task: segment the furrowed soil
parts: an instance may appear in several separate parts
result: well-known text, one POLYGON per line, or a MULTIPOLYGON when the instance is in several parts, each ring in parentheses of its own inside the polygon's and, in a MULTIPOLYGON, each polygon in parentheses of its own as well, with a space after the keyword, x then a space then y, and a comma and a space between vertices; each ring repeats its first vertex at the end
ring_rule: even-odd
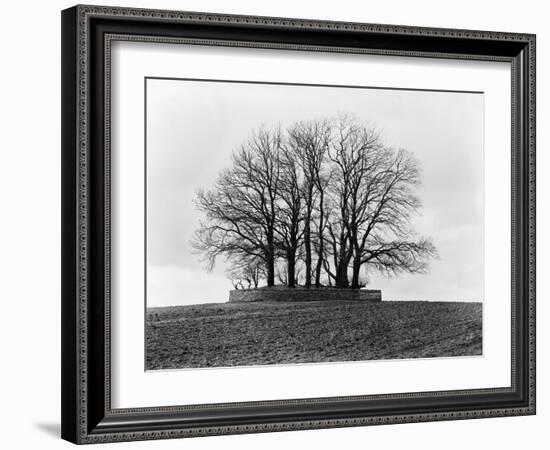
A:
POLYGON ((463 356, 482 355, 482 303, 402 301, 385 301, 378 303, 351 301, 295 303, 267 302, 247 303, 225 303, 155 308, 148 308, 146 316, 146 370, 188 368, 239 366, 412 358, 463 356))

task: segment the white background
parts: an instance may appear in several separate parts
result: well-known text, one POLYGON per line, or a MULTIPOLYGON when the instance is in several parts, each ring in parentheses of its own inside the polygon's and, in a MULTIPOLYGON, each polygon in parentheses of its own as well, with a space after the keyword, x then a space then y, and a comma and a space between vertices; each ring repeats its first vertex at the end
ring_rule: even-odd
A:
MULTIPOLYGON (((196 46, 147 44, 131 42, 116 42, 111 51, 113 65, 112 78, 112 244, 112 406, 121 408, 280 399, 499 387, 510 385, 510 244, 510 102, 510 67, 508 63, 355 55, 300 53, 237 48, 206 48, 199 52, 196 46), (483 357, 437 358, 387 362, 377 361, 333 364, 270 366, 244 368, 174 371, 143 371, 143 347, 135 344, 144 342, 143 310, 144 288, 144 143, 143 79, 145 75, 248 80, 291 81, 305 83, 382 86, 420 89, 433 88, 484 92, 484 151, 476 147, 480 165, 485 164, 484 183, 485 225, 484 242, 485 270, 479 276, 484 277, 483 306, 483 357)), ((477 200, 470 190, 461 193, 472 201, 477 200)), ((460 150, 443 147, 449 155, 459 154, 460 150)), ((456 295, 450 286, 447 295, 456 295)), ((451 156, 438 164, 447 164, 451 156)))
MULTIPOLYGON (((263 125, 280 124, 284 128, 299 120, 328 117, 346 112, 379 128, 386 144, 411 151, 419 161, 422 183, 415 191, 422 200, 422 207, 410 223, 418 234, 432 238, 440 257, 430 261, 428 274, 402 274, 394 278, 368 270, 368 287, 383 290, 384 300, 478 301, 483 299, 484 205, 484 175, 484 138, 490 131, 484 124, 484 108, 488 117, 502 116, 502 123, 495 123, 494 130, 501 144, 492 145, 485 139, 499 162, 503 160, 503 149, 510 146, 510 136, 502 132, 510 126, 510 63, 468 61, 467 66, 493 67, 483 88, 479 70, 465 77, 465 61, 437 60, 440 70, 433 63, 423 72, 417 62, 434 60, 362 55, 322 54, 326 63, 321 70, 318 53, 300 52, 285 65, 273 55, 293 55, 289 50, 237 49, 239 53, 256 54, 241 61, 249 64, 230 63, 229 48, 194 47, 194 60, 159 50, 159 44, 127 43, 126 47, 148 47, 152 50, 146 56, 137 51, 130 53, 146 73, 165 71, 172 74, 235 77, 249 79, 329 80, 339 83, 382 83, 388 86, 447 86, 456 89, 466 84, 484 91, 494 89, 496 93, 489 99, 482 93, 470 93, 277 85, 176 80, 148 80, 147 85, 147 266, 147 307, 226 301, 232 285, 226 271, 232 266, 219 257, 211 273, 204 270, 204 262, 189 244, 203 217, 194 204, 197 189, 211 187, 222 170, 230 167, 232 151, 254 130, 263 125), (375 60, 393 62, 388 70, 370 66, 375 60), (496 67, 500 67, 503 93, 496 92, 500 85, 495 82, 496 67), (201 54, 203 65, 209 57, 215 62, 201 70, 197 55, 201 54), (492 99, 495 112, 483 107, 492 99), (167 60, 164 69, 158 59, 167 60), (257 56, 265 56, 259 64, 257 56)), ((504 217, 509 218, 509 188, 485 177, 485 182, 502 200, 504 217)), ((133 91, 129 97, 137 105, 128 110, 139 116, 144 101, 133 91)), ((507 219, 495 218, 505 239, 497 244, 509 243, 509 230, 501 226, 507 219)), ((144 144, 140 142, 130 148, 131 158, 144 162, 135 154, 144 144)), ((498 207, 499 203, 486 198, 485 205, 498 207)), ((510 183, 509 170, 501 174, 506 183, 510 183)), ((505 263, 499 250, 495 258, 505 263)), ((128 66, 127 59, 114 67, 128 66)), ((139 80, 137 92, 142 90, 143 81, 139 80)), ((175 50, 185 46, 171 45, 175 50)))
MULTIPOLYGON (((59 440, 60 355, 60 200, 60 9, 71 6, 70 2, 22 2, 18 8, 14 2, 3 8, 2 47, 2 159, 0 182, 2 201, 2 258, 3 304, 0 331, 2 350, 1 392, 3 425, 0 440, 4 448, 68 448, 70 444, 59 440)), ((547 298, 549 286, 544 276, 549 269, 547 255, 550 244, 545 229, 550 218, 544 195, 550 182, 540 175, 538 186, 538 260, 539 286, 538 377, 538 416, 452 422, 205 438, 191 440, 118 444, 119 448, 236 448, 301 448, 306 445, 329 449, 337 446, 349 448, 389 448, 456 449, 489 447, 503 449, 527 446, 542 448, 547 437, 545 425, 549 422, 549 392, 546 384, 549 353, 545 344, 550 338, 549 328, 542 326, 548 314, 547 298)), ((449 27, 538 33, 538 173, 543 174, 550 164, 545 148, 550 144, 548 134, 543 125, 550 120, 548 112, 549 90, 544 81, 549 77, 548 43, 550 39, 544 2, 472 1, 466 0, 442 5, 436 1, 336 2, 276 1, 271 3, 233 0, 230 5, 222 0, 134 1, 129 3, 112 0, 108 4, 220 12, 449 27)))

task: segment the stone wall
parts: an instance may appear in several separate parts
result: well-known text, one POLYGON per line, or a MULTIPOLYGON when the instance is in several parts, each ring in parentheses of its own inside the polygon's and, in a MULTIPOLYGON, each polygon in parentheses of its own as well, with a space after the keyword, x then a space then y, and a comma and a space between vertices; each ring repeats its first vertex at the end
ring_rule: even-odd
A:
POLYGON ((382 300, 381 290, 353 289, 323 288, 312 288, 308 289, 302 288, 275 287, 273 288, 245 289, 233 290, 229 291, 229 302, 258 302, 262 301, 281 302, 325 301, 334 300, 352 300, 378 302, 382 300))
POLYGON ((363 289, 359 290, 359 300, 377 302, 382 301, 382 297, 381 290, 374 290, 363 289))

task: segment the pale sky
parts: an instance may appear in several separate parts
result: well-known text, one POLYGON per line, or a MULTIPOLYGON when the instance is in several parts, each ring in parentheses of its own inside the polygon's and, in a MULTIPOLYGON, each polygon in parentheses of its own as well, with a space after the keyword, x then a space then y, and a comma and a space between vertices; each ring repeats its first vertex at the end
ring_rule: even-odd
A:
POLYGON ((328 118, 343 113, 352 114, 362 121, 369 122, 379 130, 386 145, 411 151, 420 162, 422 185, 417 192, 423 203, 420 215, 414 218, 413 224, 419 235, 431 237, 440 254, 440 259, 431 261, 429 274, 403 275, 393 279, 371 274, 369 288, 382 289, 383 298, 389 300, 483 301, 483 94, 337 87, 324 87, 149 79, 147 88, 147 306, 158 306, 227 301, 231 284, 225 273, 225 266, 221 259, 212 273, 206 272, 198 257, 192 253, 189 242, 201 216, 192 203, 197 189, 210 187, 222 169, 229 167, 231 152, 259 127, 280 124, 284 127, 297 121, 328 118))

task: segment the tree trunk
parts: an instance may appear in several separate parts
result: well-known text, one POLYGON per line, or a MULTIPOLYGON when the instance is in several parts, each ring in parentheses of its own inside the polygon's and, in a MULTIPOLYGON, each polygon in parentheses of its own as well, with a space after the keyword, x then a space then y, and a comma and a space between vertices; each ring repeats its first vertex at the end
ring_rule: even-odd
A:
POLYGON ((311 237, 311 219, 313 204, 313 186, 310 184, 308 188, 306 203, 306 219, 304 225, 304 235, 305 257, 305 288, 311 288, 312 266, 311 237))
POLYGON ((319 241, 318 248, 317 263, 315 275, 315 287, 318 288, 320 287, 320 280, 323 261, 324 245, 323 233, 324 223, 324 205, 323 207, 324 199, 324 195, 322 190, 320 190, 319 213, 319 222, 318 237, 319 241))
POLYGON ((291 251, 287 252, 287 281, 288 287, 294 288, 295 286, 295 252, 291 251))
POLYGON ((274 258, 272 253, 267 255, 267 259, 266 263, 267 267, 267 286, 269 287, 273 287, 275 282, 275 281, 274 258))
POLYGON ((361 265, 359 257, 355 257, 353 261, 352 274, 352 280, 351 287, 356 289, 360 288, 359 283, 359 278, 361 265))
POLYGON ((315 288, 319 288, 321 283, 320 282, 322 268, 323 260, 323 241, 321 240, 319 244, 318 260, 317 261, 315 276, 315 288))
POLYGON ((267 287, 273 287, 275 283, 275 270, 274 263, 275 265, 274 244, 274 240, 273 231, 267 233, 267 247, 268 247, 266 256, 267 276, 267 287))
POLYGON ((338 255, 335 255, 335 286, 341 288, 345 288, 349 287, 348 274, 348 268, 351 255, 347 247, 347 238, 342 230, 340 237, 340 241, 338 255))
POLYGON ((311 253, 311 240, 310 225, 311 215, 309 211, 306 218, 304 233, 305 257, 305 287, 308 288, 311 286, 312 260, 311 253))
POLYGON ((335 286, 339 288, 345 288, 349 287, 348 275, 347 272, 348 268, 348 264, 343 260, 338 265, 336 273, 335 286))

